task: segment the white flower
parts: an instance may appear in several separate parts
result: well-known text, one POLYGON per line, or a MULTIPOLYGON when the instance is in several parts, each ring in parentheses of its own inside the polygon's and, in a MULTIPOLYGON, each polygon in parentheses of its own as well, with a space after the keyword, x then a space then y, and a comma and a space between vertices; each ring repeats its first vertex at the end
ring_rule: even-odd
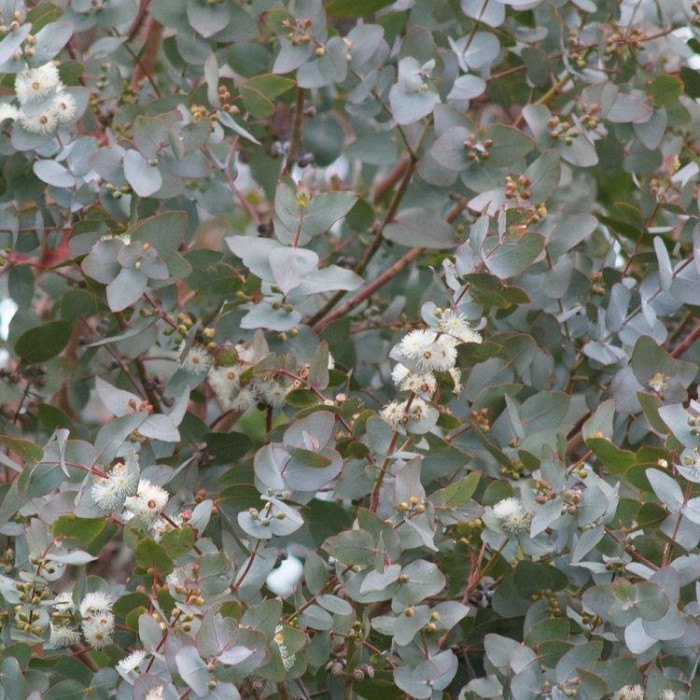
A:
POLYGON ((284 633, 282 625, 278 625, 275 630, 274 640, 278 647, 283 665, 285 670, 289 670, 294 666, 295 658, 295 654, 290 652, 284 641, 284 633))
POLYGON ((439 415, 437 410, 415 395, 411 401, 392 402, 383 408, 380 415, 388 424, 402 432, 407 431, 413 433, 424 433, 431 429, 435 424, 439 415))
POLYGON ((328 358, 328 370, 332 370, 335 369, 335 360, 332 354, 329 351, 328 358))
POLYGON ((153 688, 149 690, 147 694, 145 695, 144 700, 163 700, 163 696, 164 686, 160 685, 153 688))
POLYGON ((260 398, 271 407, 279 407, 285 405, 285 396, 290 392, 290 387, 283 386, 281 383, 274 381, 270 382, 264 382, 257 387, 260 398))
POLYGON ((194 344, 190 348, 186 355, 180 358, 181 367, 186 372, 193 374, 206 373, 211 366, 212 360, 212 356, 204 347, 194 344))
POLYGON ((146 479, 140 479, 136 495, 128 497, 125 501, 124 506, 126 510, 136 517, 143 517, 148 521, 154 523, 167 504, 169 497, 168 492, 159 486, 146 479))
POLYGON ((437 382, 435 376, 430 372, 421 374, 410 373, 399 383, 399 389, 412 392, 420 396, 430 398, 434 393, 437 386, 437 382))
POLYGON ((381 410, 380 415, 383 420, 393 427, 397 427, 404 415, 403 407, 406 403, 390 402, 381 410))
POLYGON ((9 119, 14 120, 18 118, 20 112, 17 108, 10 104, 6 103, 0 103, 0 122, 9 119))
POLYGON ((53 605, 58 611, 66 613, 70 612, 75 610, 75 605, 73 601, 71 591, 65 591, 60 593, 56 596, 54 600, 53 605))
POLYGON ((211 387, 224 409, 230 408, 234 393, 240 388, 240 376, 243 370, 239 365, 224 367, 214 367, 210 369, 208 376, 208 380, 211 387))
POLYGON ((137 669, 142 662, 146 659, 147 653, 143 650, 136 650, 118 662, 118 670, 124 674, 127 674, 137 669))
POLYGON ((28 116, 22 112, 18 113, 17 120, 28 132, 40 135, 46 135, 54 132, 58 124, 58 119, 54 109, 47 109, 34 116, 28 116))
POLYGON ((21 105, 23 105, 49 97, 52 93, 58 89, 61 84, 58 70, 53 63, 48 63, 38 68, 34 68, 25 70, 17 74, 15 81, 15 90, 21 105))
POLYGON ((66 124, 71 122, 75 116, 77 109, 76 103, 74 97, 70 94, 66 92, 58 92, 55 96, 51 104, 51 107, 55 113, 59 124, 66 124))
POLYGON ((665 689, 658 695, 658 700, 675 700, 677 694, 671 689, 665 689))
POLYGON ((240 361, 244 363, 250 364, 254 364, 256 361, 256 356, 254 347, 252 345, 244 344, 239 343, 235 345, 235 350, 237 354, 240 361))
POLYGON ((155 542, 160 542, 163 535, 171 531, 176 527, 179 527, 183 522, 181 515, 176 515, 171 518, 172 523, 161 517, 158 518, 151 528, 151 533, 155 542))
POLYGON ((456 345, 457 343, 453 337, 446 335, 440 335, 434 344, 433 355, 431 359, 426 359, 424 363, 425 369, 430 369, 438 371, 448 371, 455 366, 457 355, 456 345))
POLYGON ((399 344, 399 351, 420 374, 435 370, 440 371, 447 371, 455 365, 457 353, 456 348, 457 341, 449 335, 439 335, 436 331, 414 330, 407 334, 399 344))
POLYGON ((137 491, 139 480, 139 468, 135 459, 131 458, 125 463, 119 463, 114 466, 106 478, 102 477, 97 479, 92 485, 91 494, 93 501, 101 508, 108 511, 113 511, 122 506, 128 496, 134 495, 137 491))
POLYGON ((493 513, 503 530, 515 534, 527 530, 530 520, 530 516, 525 510, 521 502, 518 498, 512 497, 501 500, 493 506, 493 513))
POLYGON ((258 402, 255 394, 251 389, 245 388, 240 391, 239 393, 231 403, 231 409, 245 412, 249 409, 257 405, 258 402))
POLYGON ((472 329, 465 316, 453 310, 449 309, 443 311, 437 324, 437 330, 458 339, 462 343, 482 343, 482 338, 480 334, 472 329))
POLYGON ((448 371, 454 383, 453 392, 455 394, 460 394, 462 387, 460 370, 456 368, 452 368, 448 371))
POLYGON ((109 645, 112 641, 111 636, 114 630, 114 617, 111 612, 105 612, 83 619, 82 626, 83 635, 87 643, 94 648, 99 649, 109 645))
POLYGON ((49 646, 56 648, 60 648, 72 646, 80 642, 80 635, 72 626, 66 625, 55 625, 50 622, 50 629, 49 646))
POLYGON ((396 385, 400 385, 403 380, 409 375, 410 371, 404 364, 398 363, 392 371, 392 379, 396 385))
POLYGON ((437 333, 433 331, 419 330, 415 330, 406 334, 399 345, 400 352, 407 358, 414 361, 417 361, 425 357, 426 352, 430 353, 437 337, 437 333))
POLYGON ((87 593, 80 604, 80 613, 83 618, 88 618, 97 616, 106 613, 111 613, 113 602, 109 595, 100 591, 87 593))
POLYGON ((633 686, 629 685, 625 685, 615 692, 612 697, 612 700, 644 700, 644 690, 642 686, 637 684, 633 686))

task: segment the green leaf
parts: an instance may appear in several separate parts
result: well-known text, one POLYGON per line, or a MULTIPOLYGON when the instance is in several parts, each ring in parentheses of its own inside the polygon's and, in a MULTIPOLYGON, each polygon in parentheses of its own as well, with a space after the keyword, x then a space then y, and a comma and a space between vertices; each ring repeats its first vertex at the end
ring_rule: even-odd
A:
POLYGON ((124 175, 127 181, 137 195, 141 197, 148 197, 156 193, 161 187, 163 183, 163 179, 157 165, 151 165, 141 153, 133 149, 129 149, 124 156, 124 175))
POLYGON ((76 546, 82 548, 86 547, 102 533, 108 522, 105 518, 80 518, 73 515, 67 515, 58 517, 52 526, 53 534, 57 537, 61 537, 69 539, 76 546))
POLYGON ((669 75, 658 75, 651 83, 646 86, 645 91, 652 99, 655 108, 668 107, 673 105, 679 98, 684 90, 684 82, 677 77, 669 75))
POLYGON ((328 466, 332 463, 332 460, 314 451, 288 445, 286 445, 285 448, 293 458, 305 466, 316 468, 324 468, 328 466))
POLYGON ((377 544, 375 536, 369 532, 362 529, 342 532, 329 538, 323 543, 322 548, 342 563, 349 565, 359 565, 364 567, 372 565, 377 551, 377 544))
POLYGON ((146 611, 150 609, 151 603, 149 596, 144 593, 136 592, 131 592, 119 597, 112 608, 115 615, 126 618, 131 612, 141 607, 146 611))
POLYGON ((71 335, 72 325, 66 321, 54 321, 29 330, 22 334, 15 344, 15 352, 29 363, 42 363, 58 355, 67 345, 71 335))
POLYGON ((164 547, 157 543, 152 539, 146 538, 139 543, 135 551, 135 558, 139 567, 147 571, 153 569, 161 575, 169 574, 174 568, 174 564, 172 560, 165 551, 164 547))
POLYGON ((383 234, 385 238, 398 244, 410 247, 420 247, 438 249, 455 247, 457 243, 454 230, 444 219, 421 207, 416 207, 403 210, 396 216, 392 222, 385 227, 383 234))
POLYGON ((514 162, 528 154, 534 147, 533 141, 519 129, 498 124, 488 129, 486 138, 490 139, 494 142, 489 148, 490 157, 486 164, 490 167, 496 167, 511 166, 514 162))
POLYGON ((689 97, 694 98, 700 97, 700 75, 697 71, 686 66, 682 66, 681 69, 681 78, 683 82, 685 92, 689 97))
POLYGON ((469 284, 469 291, 475 302, 487 307, 508 308, 514 305, 530 303, 530 297, 520 288, 507 285, 496 277, 489 274, 471 274, 463 276, 463 281, 469 284))
POLYGON ((174 529, 164 534, 159 542, 170 558, 176 559, 182 556, 191 550, 195 542, 196 537, 195 533, 191 527, 182 526, 174 529))
POLYGON ((325 4, 325 9, 329 16, 335 17, 356 18, 362 17, 379 10, 391 4, 394 0, 329 0, 325 4))
POLYGON ((592 449, 595 454, 606 467, 614 474, 623 473, 637 462, 635 453, 617 447, 609 440, 604 437, 595 437, 593 436, 586 440, 587 446, 592 449))
POLYGON ((273 74, 263 74, 254 77, 240 85, 241 98, 246 109, 256 118, 262 118, 270 116, 275 110, 274 100, 295 86, 294 80, 273 74))
POLYGON ((527 232, 522 236, 505 236, 485 257, 484 261, 489 270, 499 278, 504 279, 516 276, 524 272, 540 255, 544 249, 545 239, 540 233, 527 232))
POLYGON ((4 435, 0 435, 0 445, 8 451, 16 453, 25 464, 27 468, 32 467, 43 458, 43 450, 37 445, 29 441, 4 435))
POLYGON ((140 222, 129 231, 132 241, 138 241, 144 243, 150 243, 165 261, 178 250, 184 238, 188 225, 188 215, 181 211, 170 211, 151 217, 140 222))

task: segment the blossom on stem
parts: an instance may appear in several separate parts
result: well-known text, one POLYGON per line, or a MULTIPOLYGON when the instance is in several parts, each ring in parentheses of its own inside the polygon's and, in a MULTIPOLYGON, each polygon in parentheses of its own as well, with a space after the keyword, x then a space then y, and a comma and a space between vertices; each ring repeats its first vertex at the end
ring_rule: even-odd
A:
POLYGON ((516 534, 527 530, 529 526, 530 517, 524 508, 522 503, 518 498, 510 497, 500 501, 493 506, 493 513, 502 529, 511 534, 516 534))
POLYGON ((40 67, 24 70, 17 74, 15 80, 15 90, 19 101, 22 106, 47 98, 55 91, 61 87, 61 83, 58 70, 53 63, 48 63, 40 67))
POLYGON ((140 479, 136 494, 127 498, 124 504, 126 511, 126 518, 135 517, 142 517, 150 524, 154 523, 167 504, 169 497, 168 491, 146 479, 140 479))

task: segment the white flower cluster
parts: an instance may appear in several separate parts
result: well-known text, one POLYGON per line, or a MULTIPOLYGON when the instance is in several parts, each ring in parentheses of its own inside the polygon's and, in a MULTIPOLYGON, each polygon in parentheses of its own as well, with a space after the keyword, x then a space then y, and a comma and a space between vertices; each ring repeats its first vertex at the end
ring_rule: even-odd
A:
POLYGON ((617 690, 612 696, 612 700, 644 700, 645 696, 643 687, 638 684, 636 685, 626 685, 617 690))
POLYGON ((112 643, 112 634, 114 630, 115 620, 112 611, 113 601, 109 595, 99 591, 86 594, 80 605, 81 625, 83 635, 86 641, 92 648, 100 649, 112 643))
POLYGON ((125 462, 120 462, 114 465, 106 477, 98 477, 93 483, 91 489, 92 500, 98 507, 107 512, 113 512, 124 505, 127 498, 134 495, 137 491, 140 471, 136 456, 133 452, 125 462))
POLYGON ((54 611, 50 625, 50 631, 49 646, 56 648, 60 648, 72 646, 80 641, 80 633, 71 625, 72 617, 75 607, 70 592, 66 591, 57 595, 53 603, 54 611))
POLYGON ((10 119, 18 123, 29 132, 40 135, 52 134, 60 125, 69 124, 75 117, 77 109, 75 99, 65 88, 60 79, 58 70, 53 63, 48 63, 40 67, 27 69, 17 74, 15 81, 15 92, 20 107, 7 103, 0 104, 0 122, 6 119, 10 119))
POLYGON ((518 498, 510 497, 500 501, 493 506, 493 514, 501 528, 512 535, 529 530, 530 516, 525 509, 522 503, 518 498))
POLYGON ((166 490, 147 479, 141 479, 137 456, 133 451, 125 461, 116 463, 105 477, 97 477, 93 483, 90 492, 93 502, 106 513, 111 513, 122 509, 121 518, 125 522, 137 517, 142 519, 156 541, 160 540, 165 533, 182 524, 183 520, 179 515, 166 519, 161 515, 169 500, 169 495, 166 490))
POLYGON ((169 499, 169 495, 166 490, 147 479, 140 479, 135 494, 126 498, 124 505, 125 510, 122 515, 122 520, 127 521, 135 517, 142 518, 149 527, 153 528, 156 524, 169 499))
POLYGON ((259 403, 264 403, 274 408, 284 406, 286 396, 291 389, 291 381, 278 378, 263 379, 257 377, 242 382, 242 376, 245 371, 261 360, 265 356, 258 356, 252 347, 239 344, 234 347, 238 358, 238 363, 228 366, 219 366, 211 367, 208 374, 208 380, 211 387, 224 410, 246 411, 259 403))
POLYGON ((464 315, 452 310, 435 309, 434 313, 436 321, 431 329, 409 331, 391 353, 391 357, 399 362, 392 371, 392 379, 401 391, 411 392, 412 397, 406 401, 389 403, 381 412, 381 417, 393 427, 400 430, 404 427, 410 432, 427 432, 437 420, 437 411, 427 403, 433 396, 437 388, 436 372, 446 372, 450 374, 456 394, 461 390, 461 379, 459 370, 455 367, 457 356, 457 346, 464 343, 481 343, 482 339, 479 333, 473 330, 464 315))
POLYGON ((160 685, 150 689, 145 696, 143 700, 163 700, 164 696, 163 695, 164 690, 164 686, 160 685))
POLYGON ((284 641, 284 631, 282 626, 278 625, 275 630, 274 641, 278 647, 284 668, 288 671, 294 666, 295 660, 295 654, 290 652, 284 641))

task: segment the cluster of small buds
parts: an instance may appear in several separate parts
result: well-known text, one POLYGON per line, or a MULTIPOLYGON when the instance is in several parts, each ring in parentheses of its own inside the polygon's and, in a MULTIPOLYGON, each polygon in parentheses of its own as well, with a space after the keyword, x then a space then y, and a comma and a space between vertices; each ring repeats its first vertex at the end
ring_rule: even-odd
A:
POLYGON ((491 424, 489 416, 489 408, 481 408, 483 409, 471 411, 469 415, 471 422, 480 430, 485 433, 491 432, 491 424))
POLYGON ((208 119, 213 129, 216 119, 216 113, 210 111, 207 107, 196 104, 191 104, 189 110, 194 122, 207 121, 208 119))
POLYGON ((600 123, 600 118, 601 106, 596 103, 589 105, 582 105, 582 114, 580 118, 581 124, 587 129, 591 131, 596 130, 600 123))
POLYGON ((574 28, 570 28, 568 32, 567 38, 568 54, 570 59, 577 68, 582 69, 587 66, 589 57, 594 51, 595 47, 583 44, 580 39, 578 29, 574 28))
POLYGON ((606 295, 605 279, 600 271, 594 271, 590 276, 591 284, 591 293, 600 296, 606 295))
MULTIPOLYGON (((574 676, 566 680, 556 682, 557 689, 566 697, 574 698, 579 696, 579 692, 578 688, 582 682, 578 676, 574 676)), ((551 692, 551 685, 550 690, 551 692)))
POLYGON ((396 507, 398 512, 407 517, 424 513, 426 509, 425 503, 417 496, 411 496, 408 501, 401 501, 396 507))
POLYGON ((503 475, 517 481, 522 477, 525 472, 525 466, 520 460, 513 460, 510 465, 499 465, 499 472, 503 475))
POLYGON ((544 504, 551 500, 556 499, 557 495, 550 485, 542 480, 537 479, 533 481, 533 489, 535 493, 535 501, 540 504, 544 504))
POLYGON ((475 162, 487 161, 490 157, 490 153, 489 149, 493 146, 493 140, 488 138, 483 141, 479 141, 474 133, 470 133, 469 137, 464 141, 463 146, 467 154, 468 160, 475 162))
POLYGON ((112 611, 113 602, 110 596, 99 591, 86 594, 80 605, 81 626, 84 639, 93 648, 100 649, 112 643, 112 634, 114 630, 115 620, 112 611))
POLYGON ((532 184, 531 179, 522 174, 517 177, 517 179, 510 175, 505 175, 505 198, 511 200, 516 199, 530 200, 532 196, 532 192, 531 188, 532 184))
POLYGON ((343 675, 345 668, 345 663, 344 659, 340 658, 334 658, 326 664, 325 670, 329 672, 331 676, 335 677, 339 677, 343 675))
POLYGON ((617 26, 603 25, 602 29, 605 36, 605 48, 603 53, 605 57, 611 57, 615 56, 619 59, 623 59, 630 55, 631 49, 642 50, 646 39, 646 35, 643 30, 638 27, 621 27, 617 26))
POLYGON ((546 599, 548 602, 548 611, 551 617, 556 617, 561 615, 561 609, 557 598, 552 589, 546 588, 535 590, 529 598, 533 601, 537 601, 546 599))
POLYGON ((230 114, 235 115, 240 114, 240 109, 237 105, 233 103, 233 98, 228 88, 224 85, 219 85, 217 91, 218 96, 222 109, 230 114))
POLYGON ((660 203, 677 203, 681 195, 681 190, 672 180, 672 176, 665 174, 655 176, 650 179, 649 190, 651 195, 660 203))
POLYGON ((617 690, 612 696, 611 700, 645 700, 644 688, 641 685, 638 684, 634 685, 626 685, 617 690))
POLYGON ((579 137, 579 133, 575 126, 569 121, 554 114, 546 123, 550 130, 549 135, 553 140, 563 141, 568 146, 572 145, 575 138, 579 137))
POLYGON ((292 23, 290 20, 286 19, 282 21, 282 27, 289 30, 287 36, 288 40, 294 45, 307 44, 311 41, 311 37, 309 30, 313 24, 312 20, 308 18, 301 19, 297 18, 292 23))
POLYGON ((575 515, 578 513, 578 509, 582 496, 580 489, 565 489, 563 493, 563 507, 568 514, 575 515))

